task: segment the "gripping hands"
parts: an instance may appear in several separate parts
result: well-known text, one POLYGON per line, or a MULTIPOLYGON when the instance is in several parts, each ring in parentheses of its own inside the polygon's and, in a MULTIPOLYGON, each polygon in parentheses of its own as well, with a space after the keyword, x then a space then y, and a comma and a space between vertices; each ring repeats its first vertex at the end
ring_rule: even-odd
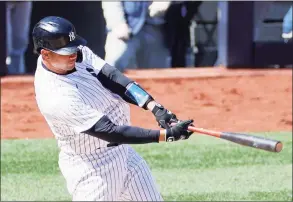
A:
POLYGON ((171 127, 166 129, 166 141, 169 142, 180 140, 188 139, 189 137, 189 136, 193 133, 188 131, 188 126, 190 126, 193 122, 193 120, 188 120, 184 121, 181 121, 179 122, 175 125, 171 127))
POLYGON ((166 141, 175 141, 179 140, 188 139, 193 132, 188 131, 188 126, 192 125, 193 121, 193 120, 182 121, 178 120, 175 114, 174 114, 170 111, 166 109, 161 105, 160 104, 156 104, 152 111, 155 117, 157 122, 160 127, 166 129, 166 141), (175 123, 177 124, 171 127, 171 123, 175 123))

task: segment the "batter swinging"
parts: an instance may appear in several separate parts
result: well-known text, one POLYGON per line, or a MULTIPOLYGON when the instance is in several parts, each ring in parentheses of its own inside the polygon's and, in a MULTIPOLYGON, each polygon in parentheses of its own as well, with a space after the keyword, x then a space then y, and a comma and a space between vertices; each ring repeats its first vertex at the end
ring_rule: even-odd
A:
POLYGON ((73 24, 64 18, 53 16, 42 18, 35 26, 32 33, 35 51, 39 54, 34 84, 37 104, 57 140, 60 149, 59 158, 59 167, 66 180, 68 190, 74 201, 93 201, 97 200, 106 201, 122 201, 126 200, 143 201, 159 201, 163 200, 158 190, 149 168, 145 160, 133 150, 129 144, 136 144, 157 143, 161 141, 175 141, 189 138, 191 132, 187 131, 188 126, 192 124, 193 120, 179 121, 175 115, 158 103, 138 84, 125 76, 114 67, 110 66, 87 47, 84 39, 77 35, 73 24), (128 102, 152 112, 162 129, 154 130, 130 126, 130 114, 128 102), (171 122, 177 123, 174 127, 169 126, 171 122))

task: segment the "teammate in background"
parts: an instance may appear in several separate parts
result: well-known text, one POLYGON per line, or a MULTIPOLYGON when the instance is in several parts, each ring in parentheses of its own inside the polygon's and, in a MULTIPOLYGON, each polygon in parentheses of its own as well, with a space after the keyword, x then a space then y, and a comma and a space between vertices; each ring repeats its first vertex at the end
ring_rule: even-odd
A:
POLYGON ((164 23, 165 25, 164 15, 168 8, 171 2, 140 1, 116 1, 114 2, 102 1, 102 5, 107 31, 107 36, 105 46, 105 61, 119 70, 124 72, 126 69, 145 68, 166 68, 170 67, 170 54, 164 40, 164 23))
POLYGON ((78 35, 72 23, 62 17, 49 16, 41 20, 35 25, 32 33, 35 51, 39 54, 34 84, 37 104, 57 140, 60 149, 59 158, 59 167, 66 180, 68 190, 74 201, 93 201, 97 200, 108 201, 121 201, 125 200, 144 201, 159 201, 163 200, 158 190, 154 179, 146 162, 139 154, 135 152, 129 144, 145 144, 188 139, 191 133, 187 130, 194 120, 179 121, 174 114, 155 101, 153 97, 149 94, 138 84, 125 76, 118 70, 97 56, 85 45, 86 41, 78 35), (130 126, 130 114, 128 102, 152 112, 162 129, 158 130, 146 129, 138 127, 130 126), (175 122, 175 126, 169 127, 171 122, 175 122))
POLYGON ((31 16, 32 8, 33 6, 31 1, 6 1, 6 38, 7 54, 6 63, 9 74, 22 74, 26 73, 25 56, 25 52, 27 48, 29 41, 30 20, 31 16))

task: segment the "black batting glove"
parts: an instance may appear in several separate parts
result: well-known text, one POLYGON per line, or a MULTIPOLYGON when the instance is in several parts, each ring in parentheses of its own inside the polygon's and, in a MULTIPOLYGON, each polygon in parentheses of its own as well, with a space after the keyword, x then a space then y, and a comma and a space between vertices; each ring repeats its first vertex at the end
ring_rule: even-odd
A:
MULTIPOLYGON (((194 132, 186 130, 186 131, 183 132, 181 136, 181 139, 188 139, 194 132)), ((188 125, 191 126, 195 126, 192 124, 188 125)), ((181 120, 177 121, 180 122, 181 122, 181 120)))
POLYGON ((157 103, 153 109, 152 112, 154 115, 158 124, 160 127, 165 129, 169 128, 169 126, 170 124, 175 122, 176 124, 178 121, 178 120, 175 114, 174 114, 170 111, 166 109, 161 105, 157 103))
POLYGON ((185 121, 181 121, 176 124, 173 126, 166 129, 166 141, 169 142, 181 140, 188 139, 189 137, 192 133, 189 135, 187 134, 191 133, 188 131, 188 126, 192 125, 193 121, 194 120, 187 120, 185 121))

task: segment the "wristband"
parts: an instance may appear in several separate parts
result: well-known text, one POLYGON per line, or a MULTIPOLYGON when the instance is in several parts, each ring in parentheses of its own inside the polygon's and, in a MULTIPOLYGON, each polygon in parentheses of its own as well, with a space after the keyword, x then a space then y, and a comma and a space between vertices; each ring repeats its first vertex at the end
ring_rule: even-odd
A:
POLYGON ((132 82, 126 86, 126 90, 125 95, 130 99, 137 105, 140 107, 145 109, 146 111, 147 109, 147 105, 150 101, 154 100, 151 95, 150 95, 141 87, 136 82, 132 82))
POLYGON ((171 129, 166 129, 166 134, 165 138, 166 142, 171 142, 175 141, 175 140, 174 136, 169 136, 167 139, 167 134, 170 133, 171 133, 171 129))

